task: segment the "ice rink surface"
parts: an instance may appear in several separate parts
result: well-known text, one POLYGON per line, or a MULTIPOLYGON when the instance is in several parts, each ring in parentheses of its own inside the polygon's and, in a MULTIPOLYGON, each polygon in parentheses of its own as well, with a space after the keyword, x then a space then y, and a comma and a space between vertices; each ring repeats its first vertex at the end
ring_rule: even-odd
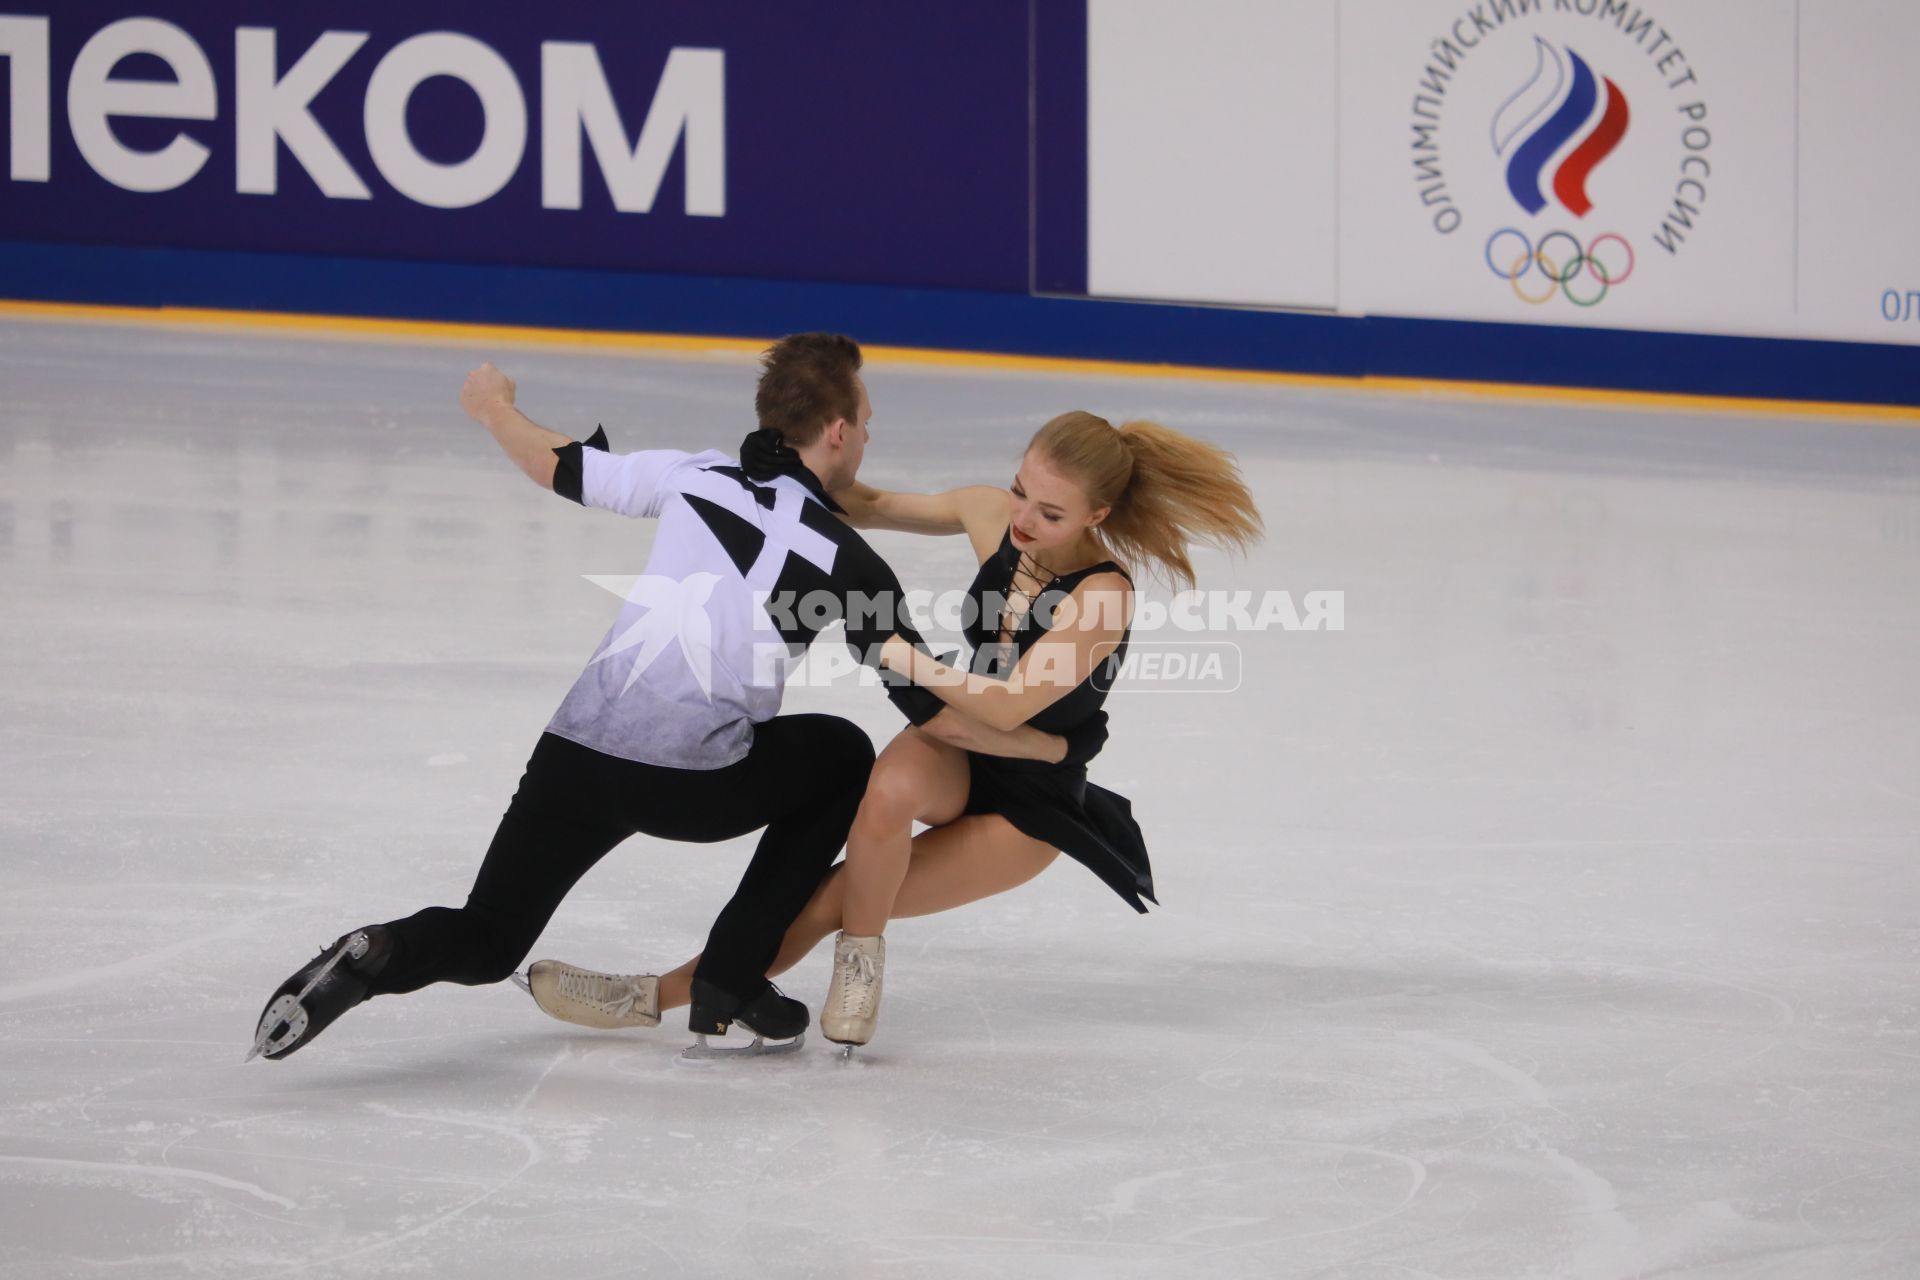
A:
MULTIPOLYGON (((1912 1278, 1920 1262, 1920 429, 1867 423, 1309 391, 1270 385, 870 365, 876 416, 865 478, 891 488, 1006 482, 1029 433, 1065 408, 1158 418, 1235 450, 1264 508, 1271 536, 1250 559, 1201 558, 1204 587, 1345 593, 1345 630, 1240 632, 1245 678, 1237 694, 1115 694, 1112 741, 1092 777, 1134 799, 1166 908, 1142 918, 1066 859, 1011 896, 894 928, 880 1037, 849 1067, 817 1040, 790 1059, 683 1065, 684 1022, 642 1034, 586 1033, 549 1020, 508 985, 374 1000, 289 1062, 241 1064, 258 1011, 275 983, 346 928, 461 899, 531 746, 617 607, 585 574, 638 574, 651 526, 576 508, 529 485, 455 405, 467 367, 497 357, 535 419, 579 437, 604 422, 615 447, 733 448, 749 427, 753 366, 741 355, 649 357, 214 331, 0 323, 0 1274, 50 1276, 851 1277, 1912 1278)), ((678 846, 634 839, 586 878, 534 952, 607 968, 661 968, 691 955, 744 863, 746 845, 678 846)), ((962 539, 874 536, 909 587, 963 587, 973 568, 962 539)), ((794 689, 786 707, 848 714, 883 743, 899 722, 874 690, 794 689)), ((782 982, 817 1010, 828 980, 825 948, 782 982)))

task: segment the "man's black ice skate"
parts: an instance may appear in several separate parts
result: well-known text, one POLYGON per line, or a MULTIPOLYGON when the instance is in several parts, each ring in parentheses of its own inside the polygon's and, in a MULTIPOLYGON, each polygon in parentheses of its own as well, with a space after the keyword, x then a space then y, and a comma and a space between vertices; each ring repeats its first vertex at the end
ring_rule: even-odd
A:
POLYGON ((728 993, 709 982, 697 978, 692 982, 689 1027, 696 1035, 696 1044, 682 1052, 682 1059, 693 1060, 792 1052, 801 1046, 810 1016, 805 1004, 785 996, 769 981, 753 997, 744 1000, 728 993), (754 1035, 751 1044, 732 1049, 708 1044, 707 1036, 724 1036, 733 1022, 738 1022, 754 1035))
POLYGON ((280 985, 264 1009, 247 1060, 263 1055, 270 1060, 284 1058, 306 1044, 345 1012, 370 997, 370 982, 383 969, 391 950, 391 941, 383 926, 369 926, 344 935, 280 985))

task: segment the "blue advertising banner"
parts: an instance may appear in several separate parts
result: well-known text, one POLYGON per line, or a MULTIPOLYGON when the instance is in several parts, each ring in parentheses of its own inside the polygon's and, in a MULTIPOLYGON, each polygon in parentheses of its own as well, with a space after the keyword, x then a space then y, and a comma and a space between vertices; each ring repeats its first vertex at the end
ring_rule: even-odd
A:
POLYGON ((1257 369, 1894 404, 1920 404, 1911 346, 1237 309, 1088 300, 1092 41, 1086 0, 976 0, 938 7, 873 0, 635 0, 625 4, 335 0, 309 8, 236 0, 0 0, 0 188, 0 299, 229 309, 759 337, 805 328, 839 328, 872 343, 1257 369))
POLYGON ((906 6, 874 0, 774 4, 745 0, 607 5, 578 0, 525 4, 338 0, 316 7, 213 0, 144 6, 121 0, 19 0, 0 20, 0 66, 7 73, 0 196, 0 239, 327 254, 1019 291, 1029 288, 1029 2, 973 0, 964 5, 906 6))

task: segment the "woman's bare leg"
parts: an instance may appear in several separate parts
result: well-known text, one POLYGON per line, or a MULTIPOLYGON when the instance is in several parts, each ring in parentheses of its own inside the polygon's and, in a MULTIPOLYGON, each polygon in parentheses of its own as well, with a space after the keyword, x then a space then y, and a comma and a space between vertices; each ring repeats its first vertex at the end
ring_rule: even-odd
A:
MULTIPOLYGON (((1005 892, 1035 877, 1057 857, 1057 850, 1024 835, 999 815, 970 815, 914 836, 910 861, 894 903, 892 919, 930 915, 1005 892)), ((845 887, 844 867, 836 867, 824 881, 788 932, 769 976, 777 975, 800 961, 823 940, 843 927, 845 887)), ((695 959, 661 978, 659 1007, 663 1011, 687 1005, 695 959)))
MULTIPOLYGON (((965 752, 910 727, 900 732, 877 758, 848 840, 846 861, 826 878, 790 929, 771 973, 783 972, 827 936, 853 920, 874 924, 874 934, 882 931, 905 876, 914 845, 912 829, 916 820, 937 826, 959 816, 965 804, 970 776, 965 752)), ((668 1010, 688 1003, 695 959, 660 978, 659 1009, 668 1010)))
MULTIPOLYGON (((768 974, 770 978, 788 970, 828 936, 839 929, 842 897, 841 866, 837 864, 828 874, 785 936, 780 950, 768 974)), ((694 972, 701 957, 697 955, 674 970, 660 977, 658 1009, 663 1012, 690 1004, 690 986, 694 972)))
POLYGON ((939 828, 962 815, 969 791, 970 775, 966 752, 911 728, 897 735, 877 759, 848 837, 843 884, 842 926, 849 935, 875 936, 883 933, 908 870, 915 821, 939 828))

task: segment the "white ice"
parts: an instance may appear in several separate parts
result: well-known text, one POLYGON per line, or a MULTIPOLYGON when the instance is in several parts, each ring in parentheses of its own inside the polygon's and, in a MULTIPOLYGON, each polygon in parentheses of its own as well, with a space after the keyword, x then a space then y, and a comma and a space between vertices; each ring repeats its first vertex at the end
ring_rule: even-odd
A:
MULTIPOLYGON (((1134 798, 1166 908, 1143 919, 1069 861, 1009 897, 894 928, 881 1037, 850 1067, 817 1041, 793 1058, 690 1068, 683 1025, 627 1036, 566 1028, 507 985, 374 1000, 288 1062, 241 1064, 258 1009, 276 982, 345 928, 460 899, 535 738, 616 607, 585 575, 638 573, 650 527, 575 508, 528 485, 454 403, 464 370, 489 354, 515 374, 533 416, 578 436, 604 421, 616 447, 732 447, 749 426, 753 366, 741 355, 650 357, 184 329, 9 322, 0 326, 0 1264, 5 1276, 793 1276, 1910 1278, 1920 1263, 1920 430, 1857 421, 1417 397, 1238 383, 874 365, 870 480, 898 488, 1006 481, 1028 432, 1067 407, 1160 418, 1234 449, 1259 494, 1270 537, 1247 561, 1201 557, 1205 587, 1345 592, 1345 630, 1236 633, 1247 667, 1237 694, 1119 694, 1096 780, 1134 798)), ((630 971, 690 955, 743 865, 746 843, 697 848, 636 839, 609 856, 563 907, 534 953, 630 971)), ((876 537, 909 586, 962 586, 972 567, 960 541, 876 537)), ((796 689, 787 708, 848 714, 883 742, 898 721, 871 689, 796 689)), ((822 951, 784 982, 817 1009, 828 979, 822 951)))

